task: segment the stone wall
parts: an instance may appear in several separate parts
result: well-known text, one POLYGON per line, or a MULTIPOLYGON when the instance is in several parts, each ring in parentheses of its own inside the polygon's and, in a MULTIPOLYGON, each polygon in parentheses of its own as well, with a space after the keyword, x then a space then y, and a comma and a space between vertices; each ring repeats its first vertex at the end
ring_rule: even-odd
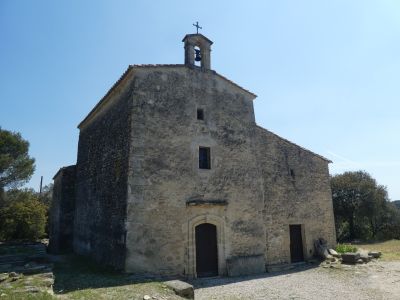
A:
POLYGON ((290 245, 289 224, 302 224, 304 254, 306 259, 311 257, 314 253, 313 241, 321 237, 325 238, 330 246, 334 247, 336 240, 332 201, 329 179, 328 161, 260 127, 257 127, 258 143, 258 160, 261 168, 264 181, 264 217, 266 228, 266 251, 265 256, 267 264, 290 263, 290 245))
POLYGON ((75 191, 76 165, 61 168, 54 177, 53 195, 52 200, 49 217, 50 228, 49 237, 49 251, 52 253, 58 253, 72 251, 73 233, 73 228, 75 208, 75 191))
POLYGON ((107 95, 108 99, 101 112, 97 114, 95 118, 87 118, 80 126, 80 131, 77 164, 76 211, 74 230, 74 251, 79 254, 89 255, 102 264, 110 265, 118 269, 123 269, 125 260, 125 230, 126 208, 128 165, 130 126, 130 82, 120 82, 119 87, 107 95))
POLYGON ((205 222, 217 225, 219 269, 221 275, 226 274, 226 260, 236 257, 264 255, 265 251, 262 186, 262 181, 255 157, 254 145, 255 125, 252 100, 254 96, 217 75, 212 71, 203 71, 182 66, 169 67, 139 68, 135 71, 131 130, 131 145, 128 185, 127 244, 126 270, 135 273, 153 273, 195 276, 194 226, 205 222), (211 170, 198 169, 198 146, 211 147, 211 170), (196 113, 198 108, 204 109, 204 120, 197 120, 196 113), (206 200, 200 205, 186 205, 192 200, 206 200))

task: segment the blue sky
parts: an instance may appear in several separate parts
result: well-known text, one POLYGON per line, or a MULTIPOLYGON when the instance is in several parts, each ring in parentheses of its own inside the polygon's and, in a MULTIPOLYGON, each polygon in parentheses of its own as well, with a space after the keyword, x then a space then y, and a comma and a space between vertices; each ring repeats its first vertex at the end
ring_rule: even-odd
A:
POLYGON ((59 167, 76 163, 78 134, 77 125, 119 77, 129 64, 161 63, 183 63, 183 35, 195 32, 192 23, 198 20, 204 29, 200 31, 213 41, 212 68, 258 95, 255 105, 256 119, 258 124, 302 146, 331 159, 330 171, 334 174, 349 170, 365 170, 387 187, 392 200, 400 199, 400 185, 398 180, 400 140, 400 2, 396 0, 362 1, 283 1, 97 1, 28 1, 0 0, 0 124, 2 128, 20 132, 31 144, 30 153, 36 160, 36 172, 28 185, 38 189, 41 174, 47 185, 59 167))

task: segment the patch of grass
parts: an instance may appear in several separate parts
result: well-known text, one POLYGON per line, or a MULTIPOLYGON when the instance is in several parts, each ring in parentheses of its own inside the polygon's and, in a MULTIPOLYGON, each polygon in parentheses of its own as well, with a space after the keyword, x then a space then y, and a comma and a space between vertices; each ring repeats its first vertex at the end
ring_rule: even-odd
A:
MULTIPOLYGON (((102 267, 86 258, 79 257, 71 255, 60 261, 55 263, 53 270, 55 278, 53 289, 54 295, 47 293, 46 277, 42 274, 20 275, 18 281, 8 277, 0 283, 0 300, 11 299, 32 299, 43 300, 66 299, 91 299, 95 300, 110 299, 143 299, 144 295, 154 296, 158 299, 180 300, 184 299, 178 296, 161 282, 148 280, 138 282, 137 278, 133 277, 128 274, 120 273, 107 268, 102 267), (30 288, 38 288, 40 291, 32 292, 26 292, 30 288)), ((4 275, 8 276, 8 274, 0 274, 4 279, 4 275)))
POLYGON ((182 298, 177 296, 160 282, 155 281, 139 282, 127 274, 120 273, 107 268, 102 267, 86 258, 70 256, 67 262, 62 262, 56 263, 54 270, 55 277, 54 292, 57 296, 62 296, 63 299, 143 299, 144 295, 154 296, 158 298, 165 297, 172 300, 182 298))
POLYGON ((47 290, 43 282, 38 276, 40 275, 34 275, 28 276, 20 275, 18 279, 16 280, 9 278, 4 281, 0 283, 0 299, 13 299, 17 300, 22 299, 49 300, 55 299, 52 295, 45 291, 47 290), (29 287, 39 288, 39 291, 33 293, 29 293, 24 290, 29 287))
POLYGON ((384 242, 366 243, 364 243, 357 245, 361 248, 370 251, 378 251, 382 252, 382 260, 389 261, 400 261, 400 240, 389 240, 384 242))
POLYGON ((336 251, 339 253, 345 253, 349 252, 354 253, 357 251, 357 247, 354 246, 350 244, 337 244, 336 251))
POLYGON ((57 299, 55 297, 49 294, 44 292, 40 292, 32 294, 24 293, 16 293, 12 292, 8 294, 4 293, 6 295, 0 298, 6 300, 10 300, 53 300, 57 299))

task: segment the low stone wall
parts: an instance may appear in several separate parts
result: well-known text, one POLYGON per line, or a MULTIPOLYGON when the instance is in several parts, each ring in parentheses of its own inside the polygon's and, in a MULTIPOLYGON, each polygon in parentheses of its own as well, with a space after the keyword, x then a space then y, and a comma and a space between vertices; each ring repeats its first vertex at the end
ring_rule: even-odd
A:
POLYGON ((252 256, 246 256, 234 257, 227 260, 227 266, 228 276, 235 276, 250 275, 264 273, 265 271, 265 266, 264 255, 256 255, 252 256))

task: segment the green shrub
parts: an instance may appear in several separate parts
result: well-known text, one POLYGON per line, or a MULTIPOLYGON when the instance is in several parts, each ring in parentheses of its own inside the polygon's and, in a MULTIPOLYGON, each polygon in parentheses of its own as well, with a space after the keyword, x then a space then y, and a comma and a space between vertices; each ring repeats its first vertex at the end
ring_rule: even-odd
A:
POLYGON ((45 236, 46 216, 47 207, 43 203, 39 201, 36 195, 30 190, 14 190, 6 192, 6 200, 0 208, 0 240, 35 240, 45 236))
POLYGON ((338 220, 334 220, 337 222, 335 222, 337 241, 340 242, 344 242, 349 240, 350 239, 349 224, 347 221, 338 220))
POLYGON ((354 246, 350 244, 337 244, 336 251, 339 253, 344 253, 349 252, 353 253, 357 251, 357 248, 354 246))

